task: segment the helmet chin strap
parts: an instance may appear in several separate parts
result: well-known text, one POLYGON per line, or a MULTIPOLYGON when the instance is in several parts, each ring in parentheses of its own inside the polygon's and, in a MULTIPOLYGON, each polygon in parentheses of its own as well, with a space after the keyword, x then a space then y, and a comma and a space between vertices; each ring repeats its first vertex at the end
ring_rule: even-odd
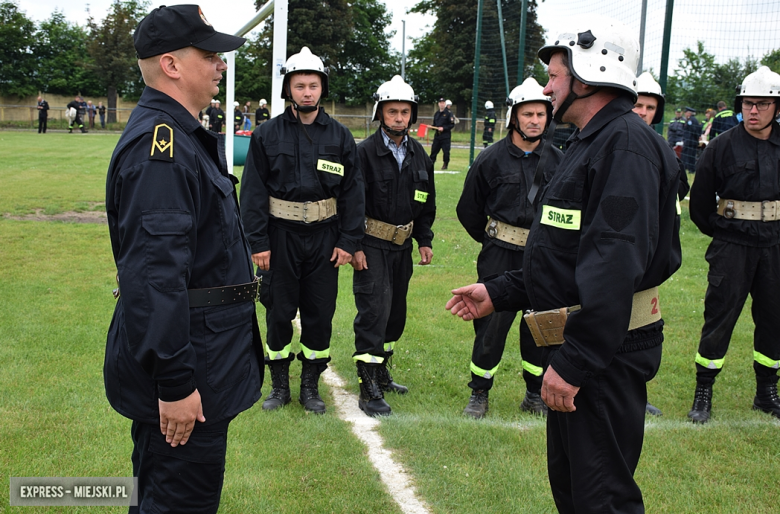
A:
POLYGON ((570 77, 570 92, 560 107, 554 114, 553 119, 558 123, 562 123, 562 118, 565 113, 573 103, 575 100, 586 98, 593 95, 599 91, 600 91, 601 87, 596 87, 589 93, 585 95, 577 95, 574 91, 574 82, 575 78, 572 74, 570 77))
POLYGON ((540 140, 544 137, 546 131, 544 131, 538 135, 536 136, 530 137, 525 134, 519 127, 515 127, 514 124, 510 127, 514 129, 520 134, 520 135, 524 141, 532 142, 536 142, 540 140))
POLYGON ((308 140, 310 144, 313 144, 313 141, 306 129, 300 118, 300 113, 310 113, 315 111, 318 109, 319 101, 313 106, 299 106, 291 98, 290 100, 296 112, 296 119, 299 126, 308 140))
POLYGON ((408 133, 408 127, 404 129, 400 130, 396 130, 392 129, 388 126, 382 120, 381 126, 385 132, 389 135, 398 137, 399 136, 406 136, 408 133))
POLYGON ((396 130, 392 129, 385 123, 383 113, 380 120, 380 124, 383 130, 389 135, 397 137, 401 136, 405 136, 408 134, 409 128, 408 126, 401 130, 396 130))

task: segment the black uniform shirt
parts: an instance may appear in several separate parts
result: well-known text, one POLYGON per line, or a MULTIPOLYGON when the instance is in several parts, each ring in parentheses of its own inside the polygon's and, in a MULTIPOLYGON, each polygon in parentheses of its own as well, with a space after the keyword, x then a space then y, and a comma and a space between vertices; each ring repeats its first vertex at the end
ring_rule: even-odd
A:
POLYGON ((494 128, 496 124, 496 114, 494 109, 488 109, 485 114, 484 127, 487 128, 494 128))
POLYGON ((258 108, 256 111, 255 116, 256 120, 256 124, 260 124, 260 122, 270 119, 270 114, 267 108, 258 108))
POLYGON ((356 147, 353 136, 345 126, 330 118, 321 107, 315 121, 305 128, 312 142, 304 134, 292 110, 289 106, 283 114, 257 127, 253 133, 242 180, 241 197, 241 213, 253 255, 270 249, 268 236, 269 210, 269 197, 295 202, 316 201, 336 197, 338 214, 331 219, 314 223, 273 218, 273 222, 291 231, 302 233, 317 231, 329 223, 338 223, 340 234, 336 247, 354 255, 357 242, 363 237, 365 201, 362 176, 356 158, 356 147))
MULTIPOLYGON (((394 225, 404 225, 414 220, 412 236, 417 242, 419 247, 432 247, 433 232, 431 228, 435 218, 436 209, 433 164, 420 143, 411 138, 407 138, 407 152, 400 173, 396 159, 385 143, 380 129, 357 146, 357 153, 365 181, 365 216, 394 225)), ((412 244, 409 238, 402 246, 366 235, 361 244, 389 250, 399 250, 407 248, 412 244)))
POLYGON ((443 127, 444 130, 440 132, 436 130, 435 137, 447 138, 451 138, 451 131, 455 125, 453 113, 448 109, 446 108, 442 111, 438 111, 434 114, 433 121, 433 125, 436 127, 443 127))
POLYGON ((227 174, 223 140, 204 129, 186 109, 166 94, 146 87, 114 151, 107 175, 106 202, 109 232, 121 290, 109 331, 105 368, 107 396, 116 410, 129 418, 150 423, 158 423, 158 397, 165 401, 180 400, 198 388, 208 424, 221 420, 250 407, 260 396, 261 376, 253 351, 253 302, 243 302, 225 306, 190 308, 187 290, 247 283, 253 280, 251 256, 241 226, 234 186, 235 178, 227 174))
POLYGON ((582 131, 577 131, 570 139, 567 151, 555 174, 543 191, 525 250, 523 271, 509 272, 485 284, 497 310, 518 310, 530 308, 540 311, 580 304, 581 310, 569 314, 564 334, 565 342, 554 355, 550 363, 565 381, 579 387, 591 376, 606 369, 615 353, 651 347, 662 343, 662 321, 628 332, 633 293, 662 284, 681 264, 681 251, 677 229, 677 195, 680 169, 673 152, 642 119, 632 112, 633 104, 630 98, 622 96, 613 100, 596 114, 582 131))
MULTIPOLYGON (((488 216, 516 227, 530 228, 534 218, 535 210, 527 198, 528 191, 532 183, 543 145, 543 141, 528 155, 511 141, 511 131, 507 136, 480 153, 469 169, 456 210, 459 221, 474 240, 483 243, 488 216)), ((545 180, 549 180, 564 155, 557 148, 550 146, 551 154, 546 165, 545 180)), ((492 239, 496 245, 513 250, 520 250, 519 246, 496 239, 492 239)))
POLYGON ((716 194, 723 199, 757 202, 768 200, 780 200, 780 124, 773 122, 769 140, 760 140, 750 135, 741 122, 737 127, 722 134, 708 145, 698 160, 696 178, 691 189, 690 212, 691 219, 704 234, 729 242, 756 247, 769 247, 780 243, 780 221, 767 222, 726 218, 717 214, 716 194))
POLYGON ((38 102, 38 106, 40 107, 39 112, 39 118, 47 118, 48 114, 49 106, 48 102, 45 100, 40 101, 42 102, 38 102))

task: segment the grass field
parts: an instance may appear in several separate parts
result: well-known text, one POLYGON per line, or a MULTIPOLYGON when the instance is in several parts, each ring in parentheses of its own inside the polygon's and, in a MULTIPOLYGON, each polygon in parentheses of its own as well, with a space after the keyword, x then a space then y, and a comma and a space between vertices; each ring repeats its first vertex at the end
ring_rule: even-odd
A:
MULTIPOLYGON (((114 270, 106 225, 15 220, 7 215, 103 209, 105 172, 117 135, 36 134, 28 132, 0 132, 0 337, 0 475, 5 485, 10 476, 131 476, 129 421, 112 411, 103 393, 102 367, 105 336, 113 309, 114 270)), ((410 387, 410 395, 388 397, 395 415, 381 421, 380 432, 417 487, 420 498, 437 514, 555 512, 546 476, 544 422, 517 409, 524 394, 516 328, 497 377, 487 418, 477 422, 459 414, 467 402, 472 326, 452 317, 443 307, 452 287, 474 281, 477 247, 457 222, 454 210, 464 180, 468 150, 454 150, 450 168, 459 174, 437 174, 438 209, 433 266, 416 267, 410 288, 408 329, 397 346, 395 380, 410 387)), ((662 287, 662 309, 666 322, 663 367, 649 386, 651 402, 663 410, 663 418, 648 419, 644 450, 637 474, 649 513, 776 513, 780 508, 780 422, 750 409, 755 387, 752 368, 752 327, 747 306, 735 332, 725 366, 715 386, 713 421, 697 427, 687 421, 694 385, 694 358, 701 326, 707 266, 702 256, 709 241, 691 225, 684 202, 682 232, 684 267, 662 287)), ((258 404, 232 423, 221 513, 401 513, 367 459, 364 447, 334 412, 328 387, 322 387, 329 411, 322 417, 307 416, 296 401, 280 412, 264 413, 258 404)), ((351 359, 354 306, 348 267, 340 274, 341 287, 332 343, 333 367, 357 393, 357 380, 351 359)), ((9 507, 7 485, 0 488, 0 512, 74 512, 67 508, 9 507)), ((117 508, 82 508, 81 512, 124 512, 117 508)), ((293 393, 297 395, 299 366, 293 365, 293 393)))

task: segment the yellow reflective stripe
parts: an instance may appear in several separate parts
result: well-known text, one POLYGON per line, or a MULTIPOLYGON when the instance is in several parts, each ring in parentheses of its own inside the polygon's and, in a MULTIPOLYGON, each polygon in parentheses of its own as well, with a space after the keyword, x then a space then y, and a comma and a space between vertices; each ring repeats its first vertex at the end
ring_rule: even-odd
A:
POLYGON ((317 170, 342 176, 344 175, 344 167, 342 164, 329 161, 321 159, 318 159, 317 164, 317 170))
POLYGON ((543 224, 567 230, 579 230, 581 222, 581 211, 557 208, 544 204, 540 223, 543 224))
POLYGON ((360 354, 352 357, 354 362, 360 361, 371 364, 379 364, 384 362, 384 357, 379 357, 368 354, 360 354))
POLYGON ((753 352, 754 359, 756 362, 766 367, 774 369, 780 369, 780 361, 772 359, 756 351, 753 352))
POLYGON ((523 369, 535 376, 541 376, 543 372, 543 368, 541 367, 536 366, 524 360, 523 359, 522 364, 523 369))
POLYGON ((722 369, 725 358, 710 360, 703 357, 697 352, 695 360, 696 363, 708 369, 722 369))
POLYGON ((495 374, 499 366, 497 364, 492 370, 486 370, 479 367, 472 362, 470 365, 471 372, 475 374, 484 378, 488 379, 492 378, 495 374))
POLYGON ((676 200, 676 212, 678 216, 682 214, 681 204, 678 196, 676 200))
POLYGON ((330 349, 329 348, 325 350, 320 351, 316 351, 308 348, 301 344, 301 351, 306 359, 310 360, 328 358, 330 349))
POLYGON ((387 352, 392 352, 394 349, 395 342, 387 342, 385 343, 384 344, 384 351, 387 352))
POLYGON ((288 359, 291 352, 292 342, 279 351, 275 351, 270 349, 266 342, 266 351, 268 354, 270 360, 284 360, 288 359))
POLYGON ((414 199, 416 201, 424 203, 428 200, 427 199, 429 193, 418 190, 415 190, 414 199))

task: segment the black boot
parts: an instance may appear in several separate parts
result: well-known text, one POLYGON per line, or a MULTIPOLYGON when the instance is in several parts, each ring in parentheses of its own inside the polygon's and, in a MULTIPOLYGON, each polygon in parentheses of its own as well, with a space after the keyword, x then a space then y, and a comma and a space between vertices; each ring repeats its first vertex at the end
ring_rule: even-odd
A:
POLYGON ((757 385, 757 390, 753 405, 753 409, 768 413, 780 419, 780 399, 777 388, 776 377, 768 377, 760 380, 757 385))
POLYGON ((468 403, 467 407, 463 410, 463 414, 470 416, 476 419, 482 419, 486 414, 489 407, 489 390, 473 390, 468 403))
POLYGON ((290 360, 282 361, 269 361, 268 366, 271 374, 272 382, 272 390, 262 405, 262 410, 274 410, 283 407, 291 402, 291 397, 289 383, 289 374, 290 360))
POLYGON ((546 416, 548 413, 548 408, 541 398, 540 393, 534 393, 527 390, 524 398, 519 408, 523 411, 538 415, 546 416))
POLYGON ((444 163, 441 169, 443 171, 448 169, 448 164, 446 163, 444 163))
POLYGON ((80 128, 80 129, 82 133, 86 133, 88 132, 83 126, 81 127, 80 128))
POLYGON ((646 402, 646 413, 653 416, 662 416, 662 411, 648 402, 646 402))
POLYGON ((408 391, 408 387, 395 383, 391 374, 390 373, 390 369, 391 365, 389 361, 390 357, 386 354, 383 362, 379 367, 377 378, 380 389, 385 392, 395 392, 399 394, 406 394, 408 391))
POLYGON ((380 372, 384 367, 379 364, 370 364, 360 361, 356 361, 359 384, 360 385, 359 408, 369 416, 384 415, 391 415, 391 408, 384 399, 383 393, 378 381, 380 372))
POLYGON ((711 416, 712 398, 712 385, 707 385, 697 384, 692 408, 688 415, 692 422, 702 424, 708 422, 711 416))
POLYGON ((72 133, 72 127, 69 127, 68 129, 68 133, 72 133))
POLYGON ((320 375, 328 365, 317 364, 311 363, 304 359, 302 362, 301 385, 299 400, 305 410, 317 414, 324 414, 326 410, 325 404, 319 395, 318 390, 318 383, 320 375))

